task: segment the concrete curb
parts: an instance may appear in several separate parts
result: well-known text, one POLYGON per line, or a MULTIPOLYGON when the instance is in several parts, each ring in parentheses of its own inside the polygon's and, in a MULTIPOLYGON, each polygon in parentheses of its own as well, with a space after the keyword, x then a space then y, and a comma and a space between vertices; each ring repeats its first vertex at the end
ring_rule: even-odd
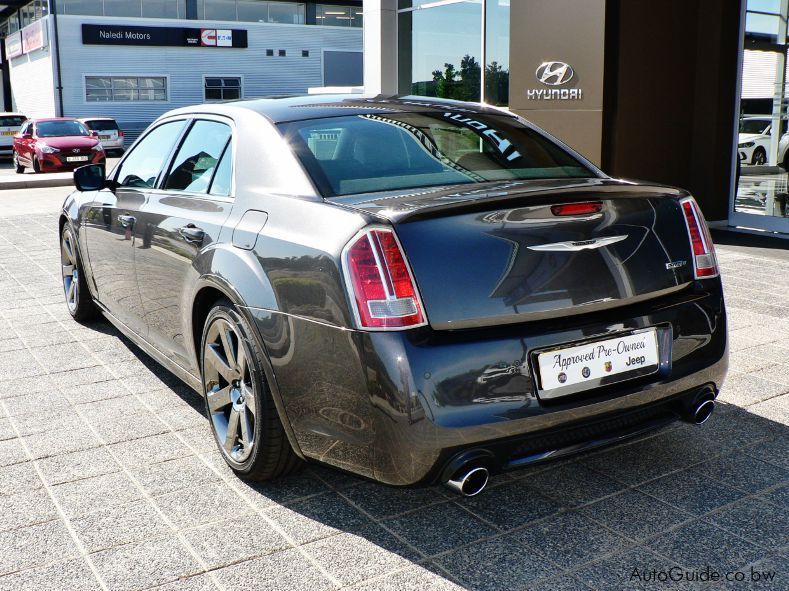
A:
POLYGON ((54 187, 64 187, 73 186, 73 178, 70 174, 68 177, 56 178, 52 178, 16 179, 8 181, 0 180, 0 192, 4 190, 15 189, 45 188, 54 187))

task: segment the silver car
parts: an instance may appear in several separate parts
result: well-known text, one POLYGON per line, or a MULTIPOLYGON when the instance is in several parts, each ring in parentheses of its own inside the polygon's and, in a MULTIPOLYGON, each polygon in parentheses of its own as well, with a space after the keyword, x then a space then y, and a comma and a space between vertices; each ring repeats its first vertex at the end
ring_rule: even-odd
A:
POLYGON ((11 157, 13 150, 13 141, 14 137, 20 130, 23 123, 27 120, 26 116, 16 113, 0 113, 0 157, 3 156, 11 157))
POLYGON ((80 118, 79 120, 87 126, 92 131, 96 131, 101 142, 106 152, 117 151, 122 153, 124 149, 124 133, 113 118, 107 117, 94 117, 90 118, 80 118))

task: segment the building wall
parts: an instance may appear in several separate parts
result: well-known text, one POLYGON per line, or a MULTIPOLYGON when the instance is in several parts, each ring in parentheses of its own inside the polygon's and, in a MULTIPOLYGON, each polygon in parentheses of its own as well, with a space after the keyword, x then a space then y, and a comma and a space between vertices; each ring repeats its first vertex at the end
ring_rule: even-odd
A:
MULTIPOLYGON (((74 16, 58 15, 62 75, 64 115, 79 117, 102 115, 114 117, 132 139, 154 119, 170 109, 204 102, 204 76, 237 76, 242 78, 242 97, 247 98, 266 95, 305 93, 308 88, 323 86, 322 50, 362 51, 362 31, 356 28, 253 23, 74 16), (82 45, 81 23, 208 28, 232 28, 248 30, 248 48, 148 47, 126 46, 82 45), (168 101, 93 102, 85 101, 84 75, 159 75, 168 77, 168 101), (266 56, 266 49, 274 49, 274 57, 266 56), (286 50, 286 57, 278 57, 278 50, 286 50), (302 57, 302 50, 309 50, 309 57, 302 57)), ((35 116, 55 115, 55 96, 51 73, 47 74, 42 69, 51 68, 48 57, 45 65, 31 77, 29 68, 24 75, 16 62, 27 59, 24 55, 13 62, 12 74, 13 93, 20 104, 40 103, 35 110, 35 116)))
MULTIPOLYGON (((56 111, 55 102, 55 85, 53 75, 53 57, 49 48, 45 47, 9 60, 9 74, 12 90, 13 110, 32 118, 54 116, 56 111)), ((46 18, 47 26, 51 26, 51 18, 46 18)), ((48 36, 51 40, 51 29, 48 36)))

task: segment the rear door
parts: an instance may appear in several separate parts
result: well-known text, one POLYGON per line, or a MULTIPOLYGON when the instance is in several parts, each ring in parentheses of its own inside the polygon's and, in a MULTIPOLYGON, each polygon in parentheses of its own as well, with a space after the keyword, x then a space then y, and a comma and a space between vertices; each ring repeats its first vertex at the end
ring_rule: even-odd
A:
POLYGON ((92 274, 100 302, 116 317, 138 334, 145 335, 147 331, 144 319, 144 313, 135 271, 135 250, 144 245, 145 236, 140 224, 140 210, 148 196, 148 191, 154 187, 174 147, 184 131, 187 121, 183 119, 164 123, 152 129, 140 140, 121 162, 113 176, 115 186, 98 192, 82 216, 84 222, 83 233, 88 252, 92 274))
POLYGON ((180 366, 196 371, 189 352, 187 331, 191 287, 202 272, 196 265, 197 256, 214 246, 231 211, 233 203, 231 189, 233 150, 231 121, 220 117, 201 117, 192 122, 173 157, 166 175, 149 194, 148 200, 139 213, 138 227, 143 240, 136 250, 138 281, 150 341, 180 366))

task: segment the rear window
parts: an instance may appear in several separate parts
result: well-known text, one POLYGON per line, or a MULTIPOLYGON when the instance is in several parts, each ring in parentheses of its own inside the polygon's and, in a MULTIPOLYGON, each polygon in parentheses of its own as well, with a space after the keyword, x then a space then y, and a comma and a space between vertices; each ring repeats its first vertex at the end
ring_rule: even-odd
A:
POLYGON ((447 112, 430 113, 367 114, 292 122, 279 125, 324 196, 337 196, 358 193, 415 188, 448 184, 463 184, 524 179, 596 177, 592 171, 554 143, 510 117, 447 112))
POLYGON ((89 129, 97 131, 115 131, 119 130, 117 123, 113 120, 89 120, 84 122, 89 129))
POLYGON ((0 127, 20 127, 26 120, 26 118, 22 116, 0 116, 0 127))

